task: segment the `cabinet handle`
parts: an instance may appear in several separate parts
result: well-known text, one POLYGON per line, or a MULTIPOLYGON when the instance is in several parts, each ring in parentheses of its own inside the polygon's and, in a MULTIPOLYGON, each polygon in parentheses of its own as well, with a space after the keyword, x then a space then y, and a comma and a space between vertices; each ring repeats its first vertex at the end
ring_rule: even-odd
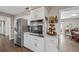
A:
POLYGON ((35 40, 37 40, 36 38, 35 40))
POLYGON ((34 45, 37 47, 37 46, 36 42, 34 45))

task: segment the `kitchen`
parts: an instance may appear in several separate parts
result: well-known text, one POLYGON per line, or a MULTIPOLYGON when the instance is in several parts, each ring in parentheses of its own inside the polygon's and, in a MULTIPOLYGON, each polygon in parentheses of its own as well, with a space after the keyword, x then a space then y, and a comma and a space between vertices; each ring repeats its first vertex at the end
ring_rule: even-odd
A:
MULTIPOLYGON (((28 28, 30 28, 28 30, 30 31, 28 32, 29 31, 25 32, 24 35, 24 44, 25 42, 24 47, 29 49, 33 51, 40 52, 56 52, 61 51, 61 48, 60 43, 61 43, 59 39, 60 39, 59 34, 60 36, 60 26, 58 18, 59 19, 58 17, 61 15, 59 15, 59 11, 64 9, 72 7, 73 6, 67 6, 69 7, 65 6, 66 7, 62 6, 58 6, 60 7, 57 6, 55 7, 32 7, 29 11, 28 9, 30 8, 26 8, 27 12, 28 10, 27 17, 25 16, 21 16, 26 19, 27 19, 28 28), (53 20, 55 21, 52 21, 53 20)), ((19 18, 19 16, 16 17, 19 18)))
MULTIPOLYGON (((9 24, 9 28, 4 29, 6 30, 6 29, 8 30, 7 33, 9 41, 11 41, 10 43, 14 42, 13 43, 13 44, 16 48, 15 47, 15 51, 19 51, 19 49, 22 50, 23 48, 24 52, 32 52, 30 51, 39 52, 57 52, 64 51, 60 48, 62 48, 62 44, 61 46, 62 41, 60 40, 62 40, 61 33, 60 33, 62 28, 61 27, 62 22, 61 24, 60 21, 61 19, 60 18, 61 14, 60 16, 60 10, 64 10, 64 9, 73 7, 74 8, 73 6, 23 6, 25 7, 21 6, 22 7, 15 6, 17 7, 6 7, 5 9, 5 7, 3 8, 2 6, 2 10, 6 11, 6 9, 7 8, 9 11, 6 12, 14 14, 10 16, 14 17, 13 20, 9 19, 10 21, 10 23, 6 23, 8 27, 9 24), (20 8, 19 10, 17 9, 20 8), (18 10, 18 14, 17 12, 18 10), (12 8, 14 9, 11 9, 12 8), (15 12, 12 12, 13 11, 15 12)), ((4 49, 5 51, 7 50, 5 49, 4 49)), ((6 43, 5 45, 7 45, 6 43)))
POLYGON ((32 14, 31 15, 29 14, 26 19, 27 19, 28 29, 28 31, 26 32, 24 32, 24 47, 33 50, 31 51, 41 52, 48 51, 46 52, 51 51, 56 51, 57 53, 58 49, 58 35, 55 34, 55 35, 49 33, 47 34, 49 24, 47 23, 49 23, 48 18, 48 8, 46 7, 39 7, 35 8, 30 10, 32 11, 28 12, 32 14))

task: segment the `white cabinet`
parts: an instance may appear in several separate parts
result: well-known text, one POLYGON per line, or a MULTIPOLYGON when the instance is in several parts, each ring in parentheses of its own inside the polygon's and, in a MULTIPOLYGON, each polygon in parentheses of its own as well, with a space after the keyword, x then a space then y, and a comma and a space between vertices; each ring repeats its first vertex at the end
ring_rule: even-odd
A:
POLYGON ((57 36, 51 37, 52 36, 48 37, 47 35, 46 40, 45 42, 45 38, 34 36, 31 35, 27 33, 24 33, 24 47, 25 47, 35 52, 45 52, 43 51, 50 52, 57 52, 58 50, 58 40, 57 36), (45 45, 45 43, 46 43, 46 44, 45 45))
POLYGON ((54 36, 55 37, 48 37, 47 35, 46 42, 46 52, 57 52, 58 50, 58 38, 54 36))
POLYGON ((30 25, 31 17, 31 15, 28 15, 27 18, 27 24, 30 25))
POLYGON ((31 49, 36 52, 44 52, 44 38, 33 36, 31 36, 31 40, 32 46, 31 44, 31 49))
POLYGON ((40 52, 44 52, 44 39, 42 38, 38 38, 37 44, 38 42, 37 47, 37 51, 40 52))
POLYGON ((32 10, 31 11, 31 19, 34 20, 43 19, 44 17, 44 7, 42 7, 32 10))
POLYGON ((44 52, 44 38, 39 37, 30 35, 29 33, 24 33, 24 47, 25 47, 33 51, 38 52, 44 52))
POLYGON ((34 20, 35 18, 35 10, 32 10, 31 13, 31 20, 34 20))
POLYGON ((44 7, 39 7, 41 8, 36 9, 36 15, 37 15, 36 19, 44 19, 44 7))
POLYGON ((31 49, 30 39, 29 34, 30 33, 24 33, 24 47, 31 49))

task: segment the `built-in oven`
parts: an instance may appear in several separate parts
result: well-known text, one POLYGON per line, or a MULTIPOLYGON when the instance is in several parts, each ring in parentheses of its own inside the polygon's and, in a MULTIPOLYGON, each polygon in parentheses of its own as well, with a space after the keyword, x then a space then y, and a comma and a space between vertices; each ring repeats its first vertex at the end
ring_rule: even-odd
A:
POLYGON ((31 21, 31 34, 33 35, 42 36, 43 38, 43 20, 37 20, 35 21, 31 21))

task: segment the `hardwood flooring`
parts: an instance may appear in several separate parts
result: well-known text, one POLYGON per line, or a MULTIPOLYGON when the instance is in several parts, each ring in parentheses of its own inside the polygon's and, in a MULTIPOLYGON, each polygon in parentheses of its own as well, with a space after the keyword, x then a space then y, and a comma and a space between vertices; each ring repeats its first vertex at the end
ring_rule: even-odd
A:
POLYGON ((62 45, 62 51, 65 52, 79 52, 79 43, 72 40, 71 39, 69 36, 65 36, 65 37, 62 41, 61 47, 62 45))
POLYGON ((1 35, 0 36, 0 52, 32 52, 32 51, 26 48, 22 47, 20 47, 14 44, 13 40, 10 41, 8 38, 8 37, 1 35))

